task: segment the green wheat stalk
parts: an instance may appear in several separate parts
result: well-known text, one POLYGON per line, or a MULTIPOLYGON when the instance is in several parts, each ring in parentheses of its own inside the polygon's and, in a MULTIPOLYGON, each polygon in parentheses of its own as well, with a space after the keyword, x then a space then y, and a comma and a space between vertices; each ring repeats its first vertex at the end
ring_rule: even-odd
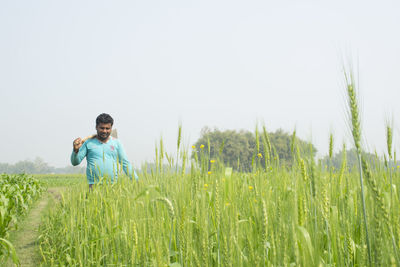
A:
POLYGON ((387 143, 388 161, 389 159, 388 165, 390 180, 390 192, 391 208, 393 203, 392 200, 393 190, 392 171, 392 164, 391 164, 393 156, 392 151, 393 136, 393 132, 391 124, 387 121, 386 124, 386 139, 387 143))
POLYGON ((363 175, 361 159, 361 129, 359 109, 355 86, 354 76, 351 70, 349 73, 344 72, 347 92, 347 101, 349 110, 348 112, 350 123, 350 127, 353 138, 354 144, 356 148, 358 163, 359 175, 360 179, 363 216, 366 234, 366 241, 367 245, 368 253, 369 264, 372 265, 371 253, 371 249, 369 239, 366 210, 364 189, 363 182, 363 175))
MULTIPOLYGON (((373 178, 368 165, 365 159, 362 159, 362 165, 367 183, 369 184, 373 195, 375 204, 377 207, 377 212, 380 216, 378 217, 383 218, 383 224, 385 225, 391 236, 393 249, 397 262, 397 266, 400 266, 398 255, 392 228, 390 222, 390 220, 389 213, 384 204, 383 196, 378 187, 374 179, 373 178)), ((380 235, 378 232, 377 236, 379 239, 380 235)))
POLYGON ((182 124, 179 124, 178 129, 177 147, 177 151, 176 168, 176 173, 178 173, 178 168, 179 156, 179 152, 181 144, 182 138, 182 124))

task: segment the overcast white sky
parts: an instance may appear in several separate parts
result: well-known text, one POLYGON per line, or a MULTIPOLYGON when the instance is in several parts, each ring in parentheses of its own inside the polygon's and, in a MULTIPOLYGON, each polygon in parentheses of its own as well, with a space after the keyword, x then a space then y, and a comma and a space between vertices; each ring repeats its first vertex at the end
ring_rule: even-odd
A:
POLYGON ((345 90, 343 86, 342 59, 349 55, 358 66, 360 94, 363 107, 363 133, 369 148, 383 153, 385 146, 385 118, 394 118, 396 149, 400 144, 400 38, 400 1, 352 1, 346 0, 324 1, 250 1, 193 1, 183 0, 161 1, 40 1, 24 1, 2 0, 0 4, 0 99, 1 145, 0 162, 12 163, 39 156, 52 165, 62 167, 70 164, 69 160, 73 138, 94 133, 95 117, 103 111, 113 116, 121 140, 131 161, 136 165, 146 160, 153 160, 155 142, 162 136, 169 152, 175 151, 178 123, 182 121, 185 145, 189 146, 198 138, 202 127, 207 126, 222 129, 245 129, 253 131, 257 122, 264 121, 269 132, 281 128, 291 133, 296 126, 299 137, 313 142, 321 153, 327 152, 329 132, 333 130, 337 150, 349 137, 345 116, 345 90))

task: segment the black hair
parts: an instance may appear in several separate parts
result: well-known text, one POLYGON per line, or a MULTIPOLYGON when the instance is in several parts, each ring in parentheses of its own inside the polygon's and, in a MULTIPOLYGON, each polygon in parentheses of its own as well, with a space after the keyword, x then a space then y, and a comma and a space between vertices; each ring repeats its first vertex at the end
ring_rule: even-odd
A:
POLYGON ((99 115, 96 119, 96 126, 97 126, 101 123, 105 124, 110 123, 111 123, 111 127, 112 126, 114 121, 112 117, 109 114, 103 113, 99 115))

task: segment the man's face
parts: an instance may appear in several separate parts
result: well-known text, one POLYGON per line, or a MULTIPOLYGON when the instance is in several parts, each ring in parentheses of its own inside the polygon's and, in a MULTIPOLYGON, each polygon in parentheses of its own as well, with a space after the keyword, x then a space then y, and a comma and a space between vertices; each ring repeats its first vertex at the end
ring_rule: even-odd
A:
POLYGON ((96 126, 97 134, 99 140, 103 141, 107 140, 110 135, 112 130, 112 126, 111 123, 100 123, 100 124, 96 126))

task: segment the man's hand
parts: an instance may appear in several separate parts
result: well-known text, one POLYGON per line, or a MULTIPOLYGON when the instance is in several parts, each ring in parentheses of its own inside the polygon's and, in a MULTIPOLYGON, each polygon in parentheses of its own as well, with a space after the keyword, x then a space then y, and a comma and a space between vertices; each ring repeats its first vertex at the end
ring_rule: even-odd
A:
POLYGON ((81 147, 83 143, 81 138, 80 137, 76 138, 73 142, 73 149, 75 153, 78 153, 79 152, 79 148, 81 147))

